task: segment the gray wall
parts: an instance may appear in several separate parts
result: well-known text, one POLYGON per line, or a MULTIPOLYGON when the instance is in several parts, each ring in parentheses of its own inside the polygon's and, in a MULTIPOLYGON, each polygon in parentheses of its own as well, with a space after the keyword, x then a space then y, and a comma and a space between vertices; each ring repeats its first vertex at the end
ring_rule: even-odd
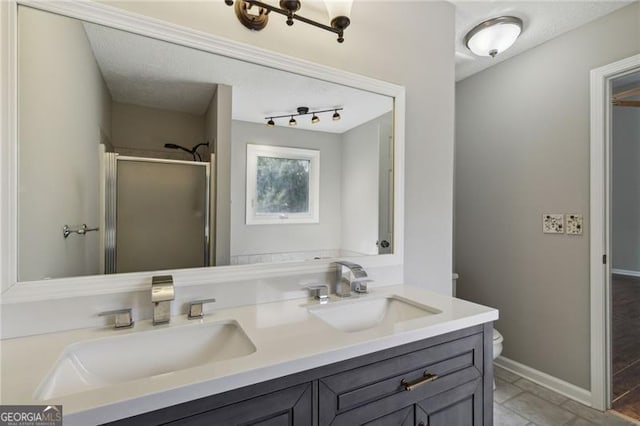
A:
POLYGON ((209 142, 209 146, 215 154, 215 178, 213 182, 215 199, 212 204, 216 212, 212 225, 212 234, 215 239, 215 265, 222 266, 230 264, 230 227, 231 197, 230 193, 231 177, 231 131, 232 109, 232 87, 225 85, 219 84, 208 108, 205 114, 205 139, 209 142))
POLYGON ((636 3, 510 59, 458 83, 456 87, 456 207, 455 211, 456 231, 455 249, 456 269, 460 274, 457 296, 499 308, 500 318, 495 327, 504 335, 504 356, 584 388, 589 389, 589 236, 544 235, 541 230, 541 214, 546 213, 584 213, 586 231, 589 223, 589 70, 640 52, 640 4, 636 3))
MULTIPOLYGON (((149 16, 303 59, 406 86, 405 260, 404 265, 405 282, 449 294, 451 290, 452 250, 454 91, 454 27, 455 9, 451 3, 440 1, 394 1, 355 2, 352 11, 352 24, 346 32, 344 44, 337 44, 333 35, 308 25, 297 24, 290 28, 276 19, 261 32, 252 32, 241 25, 234 16, 233 9, 220 2, 127 1, 108 4, 149 16), (380 28, 406 28, 408 31, 379 31, 380 28)), ((326 20, 326 13, 316 19, 326 20)))
POLYGON ((341 230, 341 168, 342 164, 341 149, 341 136, 337 134, 296 129, 278 126, 268 129, 265 125, 234 120, 232 121, 231 181, 231 256, 241 255, 303 251, 318 249, 339 249, 341 230), (316 224, 295 224, 245 225, 246 185, 246 147, 248 143, 252 144, 281 146, 320 150, 320 222, 316 224))
POLYGON ((19 13, 19 131, 18 246, 18 279, 22 281, 99 274, 99 234, 95 231, 84 236, 72 235, 64 240, 62 236, 62 227, 66 224, 75 227, 85 223, 91 227, 99 224, 98 204, 99 160, 98 147, 103 138, 108 141, 110 133, 110 109, 111 99, 96 63, 82 24, 78 21, 21 6, 19 13), (66 108, 58 107, 63 102, 66 108))
POLYGON ((377 118, 345 132, 342 136, 342 201, 341 205, 342 217, 341 248, 345 250, 371 255, 378 254, 377 244, 379 229, 379 219, 380 153, 380 135, 383 118, 377 118))
POLYGON ((193 157, 187 152, 164 148, 164 143, 174 143, 189 148, 204 141, 204 129, 205 125, 203 116, 124 103, 113 102, 111 106, 112 115, 111 122, 112 142, 115 151, 123 155, 168 158, 180 160, 192 161, 193 157))
POLYGON ((612 141, 612 157, 613 161, 612 176, 612 264, 614 269, 633 272, 640 274, 640 108, 628 107, 614 107, 612 121, 613 136, 612 141))

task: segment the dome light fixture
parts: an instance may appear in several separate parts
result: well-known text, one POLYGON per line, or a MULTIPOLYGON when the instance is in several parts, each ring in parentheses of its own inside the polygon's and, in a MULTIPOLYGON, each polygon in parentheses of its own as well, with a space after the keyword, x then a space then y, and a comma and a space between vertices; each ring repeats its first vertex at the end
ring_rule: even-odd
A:
POLYGON ((523 21, 519 18, 512 16, 503 16, 487 20, 477 25, 466 34, 464 41, 466 46, 477 56, 488 56, 493 57, 511 47, 522 32, 523 25, 523 21))

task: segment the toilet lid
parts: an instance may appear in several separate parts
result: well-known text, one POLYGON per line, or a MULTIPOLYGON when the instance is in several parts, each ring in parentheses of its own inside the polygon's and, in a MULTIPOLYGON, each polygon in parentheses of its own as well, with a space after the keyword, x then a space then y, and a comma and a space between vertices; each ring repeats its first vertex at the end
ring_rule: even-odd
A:
POLYGON ((498 341, 502 341, 503 340, 503 336, 495 329, 493 329, 493 340, 494 342, 498 341))

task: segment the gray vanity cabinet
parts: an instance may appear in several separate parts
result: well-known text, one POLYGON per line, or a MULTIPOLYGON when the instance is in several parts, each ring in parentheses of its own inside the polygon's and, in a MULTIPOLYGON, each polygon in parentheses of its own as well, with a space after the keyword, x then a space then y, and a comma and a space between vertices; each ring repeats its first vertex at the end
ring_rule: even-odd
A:
POLYGON ((256 426, 358 426, 491 426, 493 422, 492 355, 492 325, 488 323, 349 359, 321 367, 158 410, 110 423, 118 426, 171 425, 198 426, 202 425, 223 426, 249 425, 256 426))
MULTIPOLYGON (((387 420, 380 423, 385 416, 401 407, 416 405, 415 412, 422 411, 437 418, 444 416, 437 402, 443 399, 442 395, 446 395, 450 405, 461 403, 465 408, 467 403, 462 404, 462 400, 472 398, 477 388, 481 397, 474 401, 466 423, 443 423, 449 425, 482 425, 482 392, 481 386, 484 368, 483 333, 467 336, 376 362, 319 379, 319 426, 348 426, 361 424, 384 424, 403 425, 402 421, 394 422, 387 420), (481 414, 477 421, 472 420, 474 415, 481 414)), ((425 425, 434 424, 424 421, 425 425)))

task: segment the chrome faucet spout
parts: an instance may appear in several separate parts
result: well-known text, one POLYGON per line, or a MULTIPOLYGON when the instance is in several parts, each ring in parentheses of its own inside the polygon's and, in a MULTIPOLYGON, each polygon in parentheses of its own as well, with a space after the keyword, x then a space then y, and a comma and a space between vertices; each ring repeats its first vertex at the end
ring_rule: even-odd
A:
POLYGON ((151 293, 153 306, 153 324, 155 325, 168 323, 170 321, 171 311, 171 306, 170 302, 174 300, 175 294, 173 282, 173 278, 170 274, 166 276, 156 276, 152 277, 151 293))
POLYGON ((373 280, 369 278, 366 272, 362 266, 348 261, 335 261, 337 267, 336 272, 336 295, 340 297, 350 297, 352 291, 358 293, 368 293, 367 284, 368 282, 372 282, 373 280))

